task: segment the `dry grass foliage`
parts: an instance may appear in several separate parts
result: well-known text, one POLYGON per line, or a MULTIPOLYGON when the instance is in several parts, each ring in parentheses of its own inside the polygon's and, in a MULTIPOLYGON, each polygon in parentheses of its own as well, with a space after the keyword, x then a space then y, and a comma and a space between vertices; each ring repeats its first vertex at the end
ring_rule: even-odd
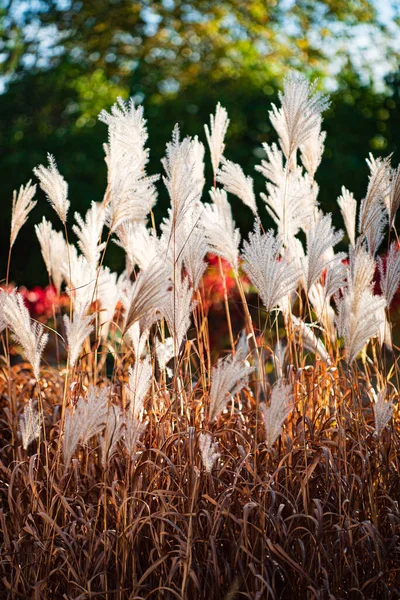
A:
MULTIPOLYGON (((210 205, 202 202, 205 148, 198 138, 182 138, 176 126, 163 163, 171 207, 157 234, 151 209, 156 200, 156 177, 147 177, 147 131, 142 108, 121 100, 100 118, 110 129, 106 152, 108 183, 103 203, 92 204, 85 218, 75 214, 77 247, 68 241, 68 187, 53 157, 34 171, 61 224, 61 232, 44 220, 36 229, 50 280, 69 293, 70 310, 61 318, 54 306, 53 328, 32 321, 18 291, 0 290, 0 327, 3 349, 0 376, 0 598, 15 599, 256 599, 341 599, 400 598, 400 453, 398 349, 392 339, 390 306, 400 282, 400 255, 394 216, 400 203, 398 173, 387 159, 368 159, 371 173, 365 199, 359 203, 345 187, 339 200, 350 248, 346 254, 333 249, 343 236, 320 211, 315 173, 323 153, 322 113, 329 101, 301 76, 293 73, 286 78, 280 106, 269 114, 281 146, 263 144, 267 157, 258 169, 266 178, 265 204, 276 225, 276 231, 263 229, 251 178, 224 156, 228 115, 219 104, 206 133, 214 176, 210 205), (222 262, 220 268, 229 339, 223 357, 210 347, 203 275, 208 251, 229 262, 241 302, 242 324, 233 323, 222 262), (254 214, 255 230, 242 245, 226 193, 235 193, 254 214), (115 241, 126 252, 126 270, 119 277, 103 265, 109 241, 115 241), (249 305, 243 281, 244 271, 258 292, 259 308, 249 305), (46 344, 50 338, 56 349, 52 367, 46 363, 46 344), (29 362, 13 364, 11 348, 29 362), (373 277, 380 272, 381 293, 377 293, 373 277), (387 239, 386 257, 376 256, 387 239), (103 240, 103 226, 110 230, 103 240)), ((7 276, 8 285, 12 249, 34 203, 35 186, 29 184, 14 196, 7 276)))

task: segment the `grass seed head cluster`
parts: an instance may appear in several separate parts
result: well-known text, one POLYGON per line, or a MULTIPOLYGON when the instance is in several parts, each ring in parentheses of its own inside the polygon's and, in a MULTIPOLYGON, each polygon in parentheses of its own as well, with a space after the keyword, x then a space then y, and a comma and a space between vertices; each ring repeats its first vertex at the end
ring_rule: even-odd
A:
POLYGON ((182 137, 176 125, 164 156, 162 181, 146 173, 149 156, 143 108, 121 100, 99 118, 108 128, 108 142, 104 145, 108 174, 104 201, 90 205, 85 216, 74 214, 76 243, 71 245, 68 187, 52 155, 33 172, 60 222, 60 229, 44 219, 35 228, 50 281, 69 296, 69 309, 62 316, 54 305, 52 327, 33 322, 18 290, 9 290, 10 265, 18 233, 35 204, 36 186, 30 182, 14 194, 6 288, 0 292, 0 325, 4 352, 0 381, 1 398, 0 567, 4 598, 319 598, 392 598, 400 596, 400 499, 398 400, 399 378, 397 350, 392 334, 390 306, 400 283, 400 251, 394 219, 400 203, 400 171, 391 166, 390 158, 368 160, 370 172, 365 198, 359 201, 344 187, 338 201, 345 231, 336 230, 319 206, 316 173, 323 154, 322 112, 329 107, 328 99, 302 76, 293 72, 286 77, 279 107, 273 106, 269 116, 280 144, 263 144, 265 156, 258 168, 267 186, 258 203, 251 176, 225 157, 225 136, 230 124, 226 110, 218 104, 205 129, 208 151, 198 137, 182 137), (219 258, 229 339, 223 357, 211 345, 203 276, 209 252, 219 258), (228 202, 234 193, 254 215, 254 231, 242 241, 228 202), (241 334, 233 320, 222 262, 229 263, 241 305, 241 334), (108 244, 117 243, 126 253, 126 268, 120 276, 104 265, 108 244), (167 214, 157 231, 152 211, 162 182, 171 200, 167 214), (205 198, 204 160, 211 160, 214 181, 205 198), (46 365, 46 347, 53 340, 58 364, 46 365), (258 295, 258 308, 246 296, 245 276, 258 295), (28 363, 12 365, 10 350, 16 347, 28 363), (265 232, 262 222, 265 208, 276 226, 265 232), (348 242, 348 252, 336 250, 343 238, 348 242), (380 293, 374 282, 380 272, 380 293))

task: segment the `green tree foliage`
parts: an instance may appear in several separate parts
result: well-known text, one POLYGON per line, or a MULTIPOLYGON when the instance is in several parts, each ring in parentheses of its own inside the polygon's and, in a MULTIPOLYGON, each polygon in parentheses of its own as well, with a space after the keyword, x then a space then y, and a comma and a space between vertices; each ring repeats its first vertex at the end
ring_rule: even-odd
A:
MULTIPOLYGON (((238 77, 243 70, 251 71, 254 80, 265 81, 266 75, 280 77, 290 66, 323 74, 332 56, 332 43, 337 51, 343 41, 348 52, 357 30, 368 26, 373 32, 384 31, 389 41, 396 33, 380 21, 373 0, 242 0, 156 0, 37 0, 33 3, 22 0, 10 0, 1 22, 10 34, 2 49, 17 71, 31 68, 33 64, 43 64, 43 59, 56 64, 64 54, 88 72, 100 68, 108 80, 112 79, 148 96, 185 88, 192 85, 199 76, 207 76, 212 83, 227 78, 238 77), (17 51, 21 46, 22 35, 24 50, 17 51)), ((386 48, 390 55, 391 44, 387 42, 386 48)))
MULTIPOLYGON (((268 119, 268 110, 275 99, 284 72, 293 67, 323 79, 329 68, 332 38, 346 40, 361 22, 382 31, 372 3, 365 0, 350 2, 339 0, 260 0, 190 1, 166 0, 159 2, 116 0, 40 0, 30 3, 14 0, 0 16, 0 27, 8 33, 2 44, 2 72, 8 76, 5 92, 0 97, 0 171, 4 184, 1 192, 2 206, 10 208, 1 212, 0 223, 1 272, 5 272, 4 261, 8 248, 8 233, 12 191, 32 177, 32 168, 45 160, 47 151, 55 154, 60 170, 70 184, 71 218, 74 210, 84 211, 92 200, 102 200, 106 182, 102 145, 106 135, 105 127, 96 120, 99 111, 110 106, 118 95, 131 96, 144 104, 149 126, 151 155, 150 172, 161 172, 160 161, 175 122, 179 122, 184 134, 198 134, 204 142, 203 126, 218 101, 227 108, 231 121, 227 139, 226 157, 240 163, 255 180, 257 192, 262 190, 265 182, 253 169, 262 156, 261 143, 275 141, 268 119)), ((399 103, 399 84, 393 77, 387 90, 379 93, 363 82, 348 61, 339 78, 339 88, 333 93, 331 110, 326 114, 327 148, 319 174, 324 208, 335 210, 335 200, 343 183, 361 200, 366 186, 367 171, 364 160, 369 151, 386 154, 396 150, 399 140, 396 109, 399 103)), ((33 235, 33 225, 48 208, 43 200, 33 212, 31 220, 22 231, 14 255, 12 275, 17 283, 33 284, 46 281, 38 247, 33 235)), ((232 199, 236 219, 245 232, 252 216, 232 199)), ((156 212, 157 221, 165 212, 166 198, 160 185, 160 197, 156 212)), ((115 247, 107 258, 118 269, 119 252, 115 247)), ((388 54, 395 54, 388 43, 388 54)))

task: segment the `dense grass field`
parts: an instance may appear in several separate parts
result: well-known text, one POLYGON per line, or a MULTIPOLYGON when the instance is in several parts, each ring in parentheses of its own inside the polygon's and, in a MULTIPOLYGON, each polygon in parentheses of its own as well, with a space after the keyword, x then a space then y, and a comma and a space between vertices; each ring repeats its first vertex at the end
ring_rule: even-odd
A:
POLYGON ((196 138, 182 138, 176 126, 166 150, 161 183, 147 175, 147 131, 141 107, 119 101, 99 118, 109 127, 105 149, 108 177, 103 203, 89 205, 86 216, 69 215, 68 187, 52 156, 34 172, 55 213, 54 224, 44 220, 35 227, 49 277, 49 288, 29 291, 12 287, 12 255, 19 233, 35 203, 36 185, 30 182, 14 194, 7 274, 0 295, 1 364, 0 372, 0 598, 21 599, 287 599, 389 599, 400 598, 399 356, 395 329, 400 275, 400 253, 395 218, 400 202, 400 170, 392 167, 389 158, 369 158, 370 175, 364 199, 358 201, 344 187, 338 202, 345 229, 337 232, 319 206, 315 174, 322 158, 325 137, 320 125, 329 100, 297 73, 287 76, 279 105, 268 113, 280 142, 267 147, 259 169, 266 179, 266 193, 256 200, 251 177, 224 157, 224 138, 230 120, 220 104, 205 130, 208 149, 196 138), (254 215, 254 231, 242 242, 229 205, 228 194, 236 194, 254 215), (163 223, 155 223, 152 211, 160 184, 166 185, 172 204, 163 223), (108 246, 118 243, 126 253, 126 270, 119 276, 106 266, 108 246), (211 160, 214 175, 208 203, 205 192, 204 160, 211 160), (265 208, 276 223, 275 230, 264 230, 265 208), (344 242, 349 249, 339 252, 335 246, 344 242))

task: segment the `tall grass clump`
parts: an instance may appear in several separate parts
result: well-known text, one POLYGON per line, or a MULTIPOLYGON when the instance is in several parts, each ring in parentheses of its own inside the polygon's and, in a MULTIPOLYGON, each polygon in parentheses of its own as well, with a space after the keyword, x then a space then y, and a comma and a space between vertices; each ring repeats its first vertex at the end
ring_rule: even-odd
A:
POLYGON ((14 195, 6 287, 0 291, 0 325, 3 349, 0 377, 1 404, 0 515, 0 597, 21 599, 158 598, 339 599, 400 598, 399 370, 393 304, 400 283, 400 251, 395 218, 400 202, 399 168, 392 168, 390 158, 368 158, 370 174, 364 199, 358 200, 344 187, 338 201, 345 231, 337 230, 319 205, 316 173, 323 155, 322 114, 329 100, 301 75, 287 75, 279 105, 269 113, 279 144, 264 144, 265 157, 257 169, 265 178, 266 190, 258 201, 251 177, 225 156, 225 135, 230 123, 226 110, 219 105, 205 130, 208 150, 197 137, 183 137, 176 125, 161 166, 171 205, 163 221, 156 225, 153 214, 159 177, 148 175, 147 129, 142 107, 120 100, 99 118, 109 128, 105 152, 108 174, 103 202, 91 204, 85 216, 69 213, 68 186, 51 155, 34 172, 62 227, 44 220, 35 227, 50 281, 69 298, 64 312, 54 303, 52 319, 40 324, 31 318, 21 293, 9 285, 12 249, 34 203, 36 187, 30 182, 14 195), (228 335, 215 349, 211 341, 219 331, 210 331, 210 291, 206 287, 209 255, 217 255, 228 335), (229 204, 229 194, 236 194, 254 215, 254 230, 243 243, 229 204), (110 243, 124 248, 126 269, 118 275, 105 266, 110 243), (204 158, 208 152, 214 180, 205 195, 204 158), (276 226, 264 230, 265 208, 276 226), (78 244, 69 242, 72 229, 78 244))

